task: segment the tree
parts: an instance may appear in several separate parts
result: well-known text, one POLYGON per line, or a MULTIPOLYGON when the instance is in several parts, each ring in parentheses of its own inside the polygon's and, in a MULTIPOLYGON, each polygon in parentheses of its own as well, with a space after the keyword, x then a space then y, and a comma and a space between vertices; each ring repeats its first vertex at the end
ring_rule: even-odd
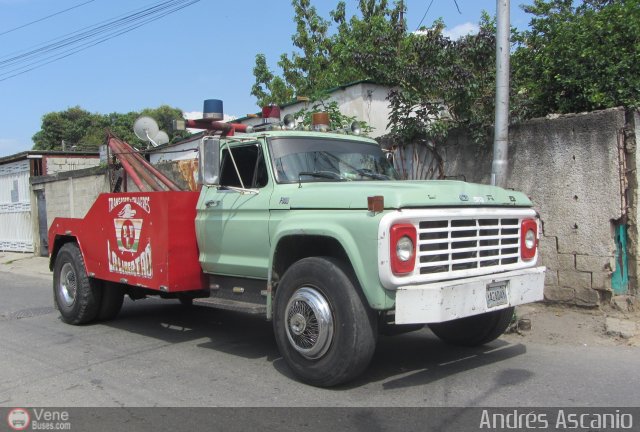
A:
POLYGON ((257 104, 261 107, 273 104, 282 104, 287 102, 293 98, 294 94, 294 88, 286 83, 282 78, 273 74, 269 69, 266 60, 265 54, 257 54, 253 71, 255 82, 252 87, 251 94, 257 98, 257 104))
POLYGON ((173 143, 189 136, 191 134, 187 131, 176 131, 172 130, 172 123, 174 119, 183 119, 183 114, 181 109, 166 105, 162 105, 156 109, 146 108, 141 111, 139 115, 151 117, 157 121, 160 129, 166 132, 169 136, 170 142, 173 143))
POLYGON ((370 52, 381 48, 377 33, 372 33, 372 29, 399 27, 395 22, 399 20, 401 6, 399 3, 390 9, 386 0, 359 0, 360 17, 354 16, 347 20, 345 3, 341 0, 330 14, 331 20, 320 17, 310 0, 292 0, 296 25, 296 32, 292 37, 292 41, 297 50, 289 54, 283 52, 278 63, 282 75, 276 75, 268 68, 266 58, 263 54, 258 54, 253 72, 256 80, 251 92, 257 99, 259 106, 270 103, 277 104, 284 104, 296 96, 305 96, 317 100, 323 100, 326 90, 347 83, 367 78, 366 72, 353 62, 353 56, 360 50, 370 52), (337 29, 332 29, 332 23, 336 25, 337 29))
MULTIPOLYGON (((100 119, 98 115, 92 114, 78 106, 59 112, 54 112, 43 115, 41 130, 33 136, 34 145, 33 149, 46 150, 54 150, 61 149, 64 143, 69 146, 75 145, 82 143, 88 131, 96 127, 99 127, 100 119)), ((92 141, 86 144, 96 148, 96 143, 92 141)))
MULTIPOLYGON (((444 23, 439 21, 417 33, 407 33, 403 17, 403 2, 394 2, 391 6, 387 0, 360 0, 358 4, 359 13, 347 19, 344 2, 339 2, 330 15, 337 28, 330 36, 329 21, 318 16, 308 0, 293 0, 298 26, 292 39, 300 51, 288 56, 284 53, 279 64, 283 70, 281 83, 294 94, 310 96, 312 100, 323 100, 327 89, 359 79, 368 79, 393 88, 389 96, 391 111, 390 126, 395 139, 402 142, 421 140, 440 143, 451 128, 464 127, 472 131, 476 141, 487 141, 493 123, 495 54, 495 25, 487 15, 483 16, 479 33, 453 41, 443 35, 444 23)), ((259 55, 256 59, 256 83, 252 92, 260 102, 283 103, 289 101, 278 98, 273 90, 279 78, 267 69, 265 56, 259 55)))
POLYGON ((529 29, 516 35, 517 48, 512 57, 513 73, 513 88, 516 99, 516 118, 525 118, 555 113, 581 112, 618 106, 636 108, 640 106, 640 0, 584 0, 582 4, 574 7, 572 0, 535 0, 532 5, 524 7, 525 11, 533 15, 529 29))
POLYGON ((100 114, 90 113, 78 106, 70 108, 64 111, 47 113, 43 116, 41 128, 32 138, 34 143, 33 150, 61 150, 64 141, 67 151, 73 147, 84 150, 97 150, 99 146, 105 143, 105 130, 108 129, 120 138, 133 145, 144 146, 143 142, 137 138, 133 132, 133 125, 136 119, 142 115, 150 116, 158 122, 160 129, 166 131, 172 143, 189 135, 187 131, 171 131, 171 120, 182 118, 182 110, 165 105, 153 109, 148 108, 139 112, 100 114))

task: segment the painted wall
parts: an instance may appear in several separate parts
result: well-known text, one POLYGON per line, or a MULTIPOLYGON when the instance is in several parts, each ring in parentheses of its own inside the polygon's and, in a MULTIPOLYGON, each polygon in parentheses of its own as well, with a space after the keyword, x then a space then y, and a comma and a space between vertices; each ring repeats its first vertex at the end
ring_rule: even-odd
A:
POLYGON ((29 160, 26 159, 0 165, 0 250, 18 252, 32 252, 34 247, 31 226, 30 195, 29 179, 30 175, 29 160))

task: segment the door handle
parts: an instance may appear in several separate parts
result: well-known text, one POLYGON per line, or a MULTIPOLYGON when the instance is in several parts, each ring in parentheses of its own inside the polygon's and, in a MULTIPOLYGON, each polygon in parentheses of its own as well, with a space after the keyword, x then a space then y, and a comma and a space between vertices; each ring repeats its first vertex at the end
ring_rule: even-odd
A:
POLYGON ((210 201, 206 201, 205 204, 206 208, 209 208, 216 207, 219 205, 220 201, 216 200, 208 200, 210 201))

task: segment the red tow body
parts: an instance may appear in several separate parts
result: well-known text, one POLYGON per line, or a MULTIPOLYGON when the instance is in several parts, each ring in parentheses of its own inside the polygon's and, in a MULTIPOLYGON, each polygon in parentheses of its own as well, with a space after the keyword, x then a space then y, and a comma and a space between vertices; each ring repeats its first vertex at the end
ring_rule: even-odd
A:
POLYGON ((49 244, 54 245, 63 237, 74 237, 77 241, 83 256, 88 275, 94 278, 123 283, 168 292, 178 292, 205 288, 205 280, 199 263, 195 229, 196 206, 199 194, 195 192, 164 192, 111 193, 101 194, 83 219, 67 218, 55 218, 49 231, 49 244))

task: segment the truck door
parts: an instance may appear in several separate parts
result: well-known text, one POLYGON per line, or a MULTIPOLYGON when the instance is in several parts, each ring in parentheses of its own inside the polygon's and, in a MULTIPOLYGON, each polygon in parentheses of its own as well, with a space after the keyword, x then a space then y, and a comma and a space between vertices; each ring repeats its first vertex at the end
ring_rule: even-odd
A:
POLYGON ((220 187, 206 187, 201 196, 198 206, 197 227, 200 251, 200 259, 203 270, 208 273, 259 278, 267 279, 270 244, 268 230, 270 198, 273 190, 273 182, 269 177, 262 146, 256 142, 246 144, 234 145, 230 150, 228 146, 223 147, 221 155, 220 187), (251 189, 251 192, 241 191, 237 188, 251 189))

